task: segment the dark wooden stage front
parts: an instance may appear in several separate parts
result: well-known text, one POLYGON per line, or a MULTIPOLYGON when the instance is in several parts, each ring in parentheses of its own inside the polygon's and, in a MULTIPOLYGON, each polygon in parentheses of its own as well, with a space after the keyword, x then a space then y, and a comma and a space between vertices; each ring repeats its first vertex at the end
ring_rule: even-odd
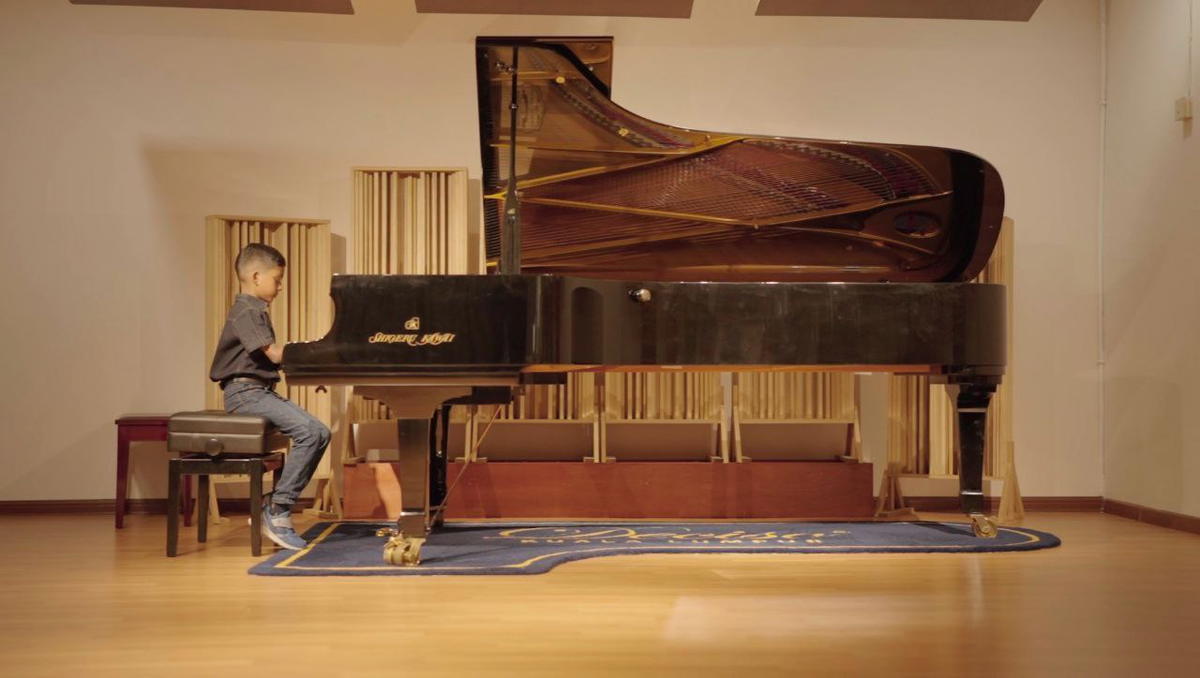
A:
MULTIPOLYGON (((868 519, 874 514, 872 465, 867 463, 821 462, 762 462, 742 463, 680 462, 622 462, 603 464, 579 462, 491 462, 470 464, 452 492, 446 515, 449 520, 494 518, 565 519, 868 519)), ((395 482, 393 473, 375 473, 388 463, 363 463, 345 466, 344 497, 346 519, 387 518, 378 484, 395 482)), ((458 478, 463 464, 450 464, 448 483, 458 478)))

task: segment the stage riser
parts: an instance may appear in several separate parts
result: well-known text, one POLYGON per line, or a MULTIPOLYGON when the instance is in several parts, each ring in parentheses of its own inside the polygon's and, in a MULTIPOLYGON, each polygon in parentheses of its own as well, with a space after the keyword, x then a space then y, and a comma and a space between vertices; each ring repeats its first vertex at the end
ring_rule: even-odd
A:
MULTIPOLYGON (((599 519, 738 519, 779 518, 832 519, 871 518, 873 511, 872 464, 835 462, 755 462, 736 464, 701 462, 621 462, 605 464, 578 462, 489 462, 470 464, 452 493, 446 516, 448 520, 511 518, 547 519, 562 518, 599 519)), ((387 518, 376 477, 391 478, 392 474, 377 475, 376 469, 388 463, 362 463, 345 467, 345 515, 346 519, 387 518)), ((462 464, 450 464, 448 481, 458 478, 462 464)))

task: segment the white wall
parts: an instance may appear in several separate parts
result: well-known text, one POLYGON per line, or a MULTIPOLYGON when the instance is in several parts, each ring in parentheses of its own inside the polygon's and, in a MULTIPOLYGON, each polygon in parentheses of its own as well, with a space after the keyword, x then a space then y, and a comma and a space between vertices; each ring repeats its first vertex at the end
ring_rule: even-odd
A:
POLYGON ((614 99, 649 118, 695 128, 948 146, 972 151, 995 163, 1006 182, 1009 215, 1016 220, 1016 439, 1022 489, 1030 495, 1100 495, 1097 368, 1099 123, 1098 5, 1095 0, 1046 0, 1030 23, 753 17, 754 0, 697 0, 692 20, 416 15, 406 0, 356 0, 356 16, 81 6, 39 0, 0 0, 0 283, 3 332, 0 378, 5 385, 0 456, 0 500, 112 497, 114 416, 130 411, 170 411, 200 406, 207 359, 203 347, 203 216, 214 213, 330 218, 336 233, 350 232, 349 168, 354 165, 467 165, 479 177, 472 47, 475 35, 518 34, 615 35, 614 99))
POLYGON ((1115 0, 1110 4, 1105 196, 1103 225, 1105 496, 1165 510, 1200 515, 1200 401, 1200 289, 1196 282, 1200 235, 1200 143, 1190 126, 1174 120, 1174 100, 1189 93, 1200 97, 1200 74, 1189 68, 1189 6, 1200 21, 1200 3, 1195 0, 1115 0))

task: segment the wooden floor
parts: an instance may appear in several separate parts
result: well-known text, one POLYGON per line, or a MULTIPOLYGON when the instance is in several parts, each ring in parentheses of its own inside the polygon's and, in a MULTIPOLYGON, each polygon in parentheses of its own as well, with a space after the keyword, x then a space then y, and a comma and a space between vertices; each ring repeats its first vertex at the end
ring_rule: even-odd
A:
POLYGON ((247 528, 239 518, 200 548, 189 529, 178 559, 163 557, 163 518, 132 515, 126 530, 114 532, 109 516, 0 516, 0 676, 387 676, 764 675, 1015 676, 1192 676, 1200 674, 1200 537, 1101 514, 1031 514, 1024 524, 1060 534, 1065 544, 1054 550, 1000 554, 637 555, 570 562, 545 575, 496 577, 366 578, 273 578, 248 576, 247 528))

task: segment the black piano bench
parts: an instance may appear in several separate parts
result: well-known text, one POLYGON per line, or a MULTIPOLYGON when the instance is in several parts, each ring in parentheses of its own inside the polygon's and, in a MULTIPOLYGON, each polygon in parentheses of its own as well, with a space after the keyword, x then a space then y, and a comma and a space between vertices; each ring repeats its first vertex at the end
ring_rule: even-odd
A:
POLYGON ((288 440, 263 417, 234 415, 217 410, 175 413, 168 419, 167 444, 168 450, 178 455, 169 460, 168 478, 167 557, 176 557, 179 528, 179 495, 182 476, 193 475, 198 477, 197 498, 197 533, 199 542, 204 543, 207 537, 209 490, 209 476, 213 474, 241 474, 249 476, 250 490, 251 553, 256 557, 262 554, 261 521, 264 473, 272 471, 277 482, 283 465, 283 454, 275 451, 287 447, 288 440))

